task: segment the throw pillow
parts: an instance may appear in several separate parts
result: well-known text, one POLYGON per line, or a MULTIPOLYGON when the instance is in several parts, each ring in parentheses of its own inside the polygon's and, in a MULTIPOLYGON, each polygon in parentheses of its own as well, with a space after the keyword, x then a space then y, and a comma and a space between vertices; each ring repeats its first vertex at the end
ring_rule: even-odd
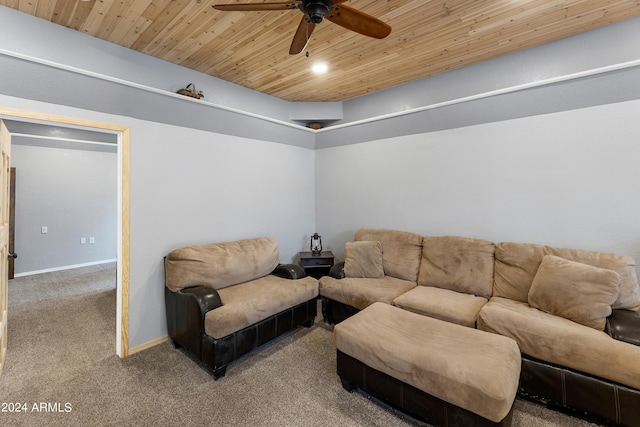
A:
POLYGON ((345 277, 356 278, 380 278, 384 277, 383 261, 382 256, 382 244, 378 241, 355 241, 345 243, 345 260, 344 269, 345 277))
POLYGON ((615 301, 619 292, 620 275, 614 271, 567 260, 553 255, 545 255, 538 269, 528 294, 528 301, 530 305, 548 313, 560 316, 598 330, 604 330, 606 319, 612 312, 611 306, 615 301))

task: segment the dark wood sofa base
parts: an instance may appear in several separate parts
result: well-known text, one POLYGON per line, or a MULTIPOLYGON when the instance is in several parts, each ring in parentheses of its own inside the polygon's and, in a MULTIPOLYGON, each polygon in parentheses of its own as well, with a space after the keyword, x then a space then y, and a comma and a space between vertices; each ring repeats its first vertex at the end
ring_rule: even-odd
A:
POLYGON ((348 305, 325 297, 321 297, 322 311, 323 321, 328 324, 337 324, 359 312, 360 310, 348 305))
POLYGON ((452 427, 459 426, 510 426, 513 414, 513 408, 501 422, 497 423, 435 397, 399 380, 372 368, 358 360, 337 349, 337 372, 346 391, 352 392, 357 388, 391 406, 421 421, 440 426, 448 426, 452 427))
POLYGON ((293 307, 237 332, 226 336, 220 339, 214 339, 204 334, 202 345, 202 360, 211 370, 216 380, 225 375, 227 366, 231 362, 248 353, 254 349, 300 326, 311 327, 317 314, 317 299, 314 299, 293 307))
POLYGON ((255 324, 219 339, 215 339, 205 334, 204 329, 204 315, 218 304, 211 296, 210 290, 202 287, 198 287, 189 292, 172 292, 165 287, 165 301, 167 310, 168 328, 169 335, 176 348, 182 348, 192 357, 202 363, 211 371, 215 381, 225 375, 228 364, 245 354, 275 338, 300 326, 312 327, 317 313, 317 297, 269 317, 255 324))
MULTIPOLYGON (((543 404, 551 409, 567 413, 573 416, 599 423, 624 426, 640 426, 640 390, 633 389, 620 384, 538 360, 523 353, 518 395, 528 400, 543 404)), ((361 311, 355 308, 337 301, 322 296, 322 313, 325 323, 336 324, 361 311)))
POLYGON ((518 395, 529 400, 543 404, 550 408, 581 418, 599 423, 604 423, 625 426, 640 426, 640 391, 613 382, 538 360, 522 353, 522 363, 518 395))

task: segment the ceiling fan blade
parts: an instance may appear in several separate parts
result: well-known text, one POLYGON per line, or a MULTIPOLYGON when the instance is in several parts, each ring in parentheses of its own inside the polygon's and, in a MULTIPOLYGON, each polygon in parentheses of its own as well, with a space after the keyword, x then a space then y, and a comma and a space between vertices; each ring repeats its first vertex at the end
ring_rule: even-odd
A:
POLYGON ((291 44, 289 54, 294 55, 302 52, 305 48, 316 25, 308 20, 306 16, 303 16, 297 29, 291 44))
POLYGON ((287 2, 256 3, 242 3, 222 4, 218 4, 211 6, 215 9, 223 11, 251 11, 274 10, 278 10, 297 9, 300 1, 289 1, 287 2))
POLYGON ((390 33, 392 28, 386 23, 372 16, 351 7, 342 4, 333 7, 331 11, 324 17, 334 23, 352 31, 371 37, 381 39, 387 37, 390 33))

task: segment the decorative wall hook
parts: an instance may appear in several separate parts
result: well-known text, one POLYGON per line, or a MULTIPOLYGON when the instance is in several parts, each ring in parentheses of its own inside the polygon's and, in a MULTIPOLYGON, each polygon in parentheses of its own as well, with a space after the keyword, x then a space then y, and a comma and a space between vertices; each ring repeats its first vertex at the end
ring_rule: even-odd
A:
POLYGON ((177 91, 178 94, 195 98, 200 99, 204 97, 204 95, 202 91, 197 91, 195 86, 193 83, 189 83, 186 87, 177 91))

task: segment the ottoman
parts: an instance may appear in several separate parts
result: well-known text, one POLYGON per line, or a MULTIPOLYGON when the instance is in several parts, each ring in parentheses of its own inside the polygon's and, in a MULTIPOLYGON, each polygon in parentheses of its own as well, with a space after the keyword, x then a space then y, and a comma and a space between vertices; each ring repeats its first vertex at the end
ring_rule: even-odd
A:
POLYGON ((432 424, 449 426, 510 425, 513 412, 513 404, 518 386, 521 363, 520 351, 515 341, 510 338, 431 318, 382 303, 375 303, 335 326, 333 338, 337 351, 337 372, 345 389, 352 391, 357 388, 417 418, 432 424))

